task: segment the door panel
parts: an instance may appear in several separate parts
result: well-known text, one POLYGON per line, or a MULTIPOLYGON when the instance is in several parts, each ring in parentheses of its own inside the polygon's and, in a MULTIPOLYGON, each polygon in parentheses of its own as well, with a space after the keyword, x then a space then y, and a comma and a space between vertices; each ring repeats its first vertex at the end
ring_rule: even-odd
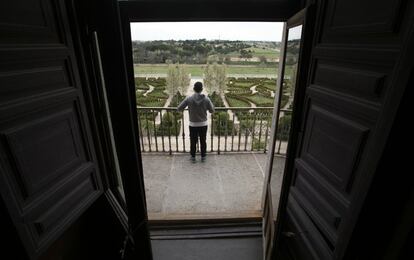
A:
POLYGON ((0 181, 2 197, 6 205, 29 255, 35 258, 63 233, 67 228, 101 193, 101 184, 90 134, 72 43, 63 1, 40 1, 2 1, 0 8, 0 86, 0 148, 1 172, 0 181))
POLYGON ((321 236, 316 225, 308 218, 306 213, 293 197, 290 197, 288 202, 286 227, 290 230, 291 234, 290 236, 286 237, 287 243, 291 249, 290 252, 294 259, 312 259, 316 260, 323 259, 327 259, 331 258, 330 248, 330 244, 326 242, 323 236, 321 236))
POLYGON ((287 163, 293 166, 289 173, 291 177, 288 191, 284 220, 281 227, 282 234, 292 234, 279 237, 296 259, 334 259, 341 259, 347 249, 347 245, 366 193, 368 189, 386 139, 385 132, 390 130, 393 113, 399 102, 393 80, 398 70, 397 57, 404 58, 399 52, 403 43, 407 14, 412 15, 412 3, 410 13, 400 9, 402 1, 366 1, 350 15, 351 10, 360 2, 336 0, 337 1, 318 1, 318 29, 312 53, 310 76, 307 81, 300 133, 301 137, 296 148, 296 156, 287 163), (388 123, 383 118, 388 118, 388 123))

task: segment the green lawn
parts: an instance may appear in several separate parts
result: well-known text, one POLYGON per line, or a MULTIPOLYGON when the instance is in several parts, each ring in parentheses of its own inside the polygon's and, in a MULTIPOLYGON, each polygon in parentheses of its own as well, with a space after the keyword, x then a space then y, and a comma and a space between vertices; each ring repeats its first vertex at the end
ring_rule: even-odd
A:
MULTIPOLYGON (((278 58, 280 50, 279 49, 275 49, 265 48, 266 49, 254 47, 251 47, 244 49, 248 51, 251 50, 252 52, 252 56, 255 57, 264 56, 267 58, 278 58)), ((240 52, 238 51, 234 51, 227 54, 229 56, 240 56, 240 52)))
POLYGON ((264 56, 267 58, 278 58, 279 56, 279 51, 278 49, 274 49, 266 48, 265 49, 255 47, 251 47, 246 49, 247 50, 251 50, 254 57, 255 56, 264 56))
POLYGON ((232 86, 232 87, 237 88, 249 88, 255 85, 255 83, 253 82, 235 82, 232 86))
POLYGON ((227 101, 230 107, 251 107, 251 105, 247 102, 246 101, 231 97, 227 96, 226 97, 227 101))
MULTIPOLYGON (((245 75, 258 74, 263 76, 270 75, 277 76, 277 67, 267 67, 239 65, 231 65, 227 67, 227 74, 241 74, 245 75)), ((166 74, 168 69, 168 65, 160 64, 159 66, 158 64, 154 65, 150 64, 134 64, 134 70, 136 75, 143 74, 166 74)), ((204 65, 199 65, 195 64, 193 65, 187 65, 186 67, 188 72, 193 76, 202 76, 204 71, 204 65)))
POLYGON ((274 98, 262 96, 260 95, 255 94, 257 95, 247 96, 245 97, 250 100, 250 101, 254 103, 258 106, 273 106, 274 98))

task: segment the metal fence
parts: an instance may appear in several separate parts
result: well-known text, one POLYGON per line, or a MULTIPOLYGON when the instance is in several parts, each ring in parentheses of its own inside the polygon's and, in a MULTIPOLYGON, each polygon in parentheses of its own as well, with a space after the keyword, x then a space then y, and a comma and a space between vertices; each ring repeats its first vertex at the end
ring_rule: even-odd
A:
MULTIPOLYGON (((225 107, 217 107, 215 112, 208 117, 207 148, 208 152, 224 153, 259 152, 266 153, 269 148, 269 143, 272 119, 273 107, 257 107, 253 108, 239 107, 223 108, 225 107)), ((182 153, 189 152, 190 145, 190 141, 188 121, 188 109, 181 112, 177 112, 176 108, 154 107, 137 107, 138 127, 140 136, 141 152, 148 153, 182 153)), ((287 141, 289 136, 291 110, 287 110, 281 109, 279 119, 275 150, 277 154, 286 154, 287 141)))

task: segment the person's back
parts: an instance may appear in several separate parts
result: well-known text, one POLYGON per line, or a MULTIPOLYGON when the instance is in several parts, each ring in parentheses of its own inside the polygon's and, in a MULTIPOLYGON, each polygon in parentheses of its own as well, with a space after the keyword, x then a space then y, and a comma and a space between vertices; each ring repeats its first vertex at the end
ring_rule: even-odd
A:
POLYGON ((189 116, 190 126, 202 126, 207 125, 207 111, 208 111, 213 114, 214 110, 214 109, 210 99, 203 94, 198 93, 194 93, 193 95, 187 98, 187 103, 189 110, 189 116))
POLYGON ((192 96, 186 97, 183 101, 177 108, 178 111, 183 111, 188 105, 189 111, 189 118, 190 138, 191 142, 190 151, 193 162, 195 159, 195 154, 196 144, 198 141, 198 137, 200 137, 200 147, 202 160, 204 160, 206 155, 206 137, 208 121, 207 118, 207 111, 214 113, 214 107, 211 101, 208 97, 201 93, 203 88, 201 82, 196 82, 194 85, 194 91, 196 92, 192 96))

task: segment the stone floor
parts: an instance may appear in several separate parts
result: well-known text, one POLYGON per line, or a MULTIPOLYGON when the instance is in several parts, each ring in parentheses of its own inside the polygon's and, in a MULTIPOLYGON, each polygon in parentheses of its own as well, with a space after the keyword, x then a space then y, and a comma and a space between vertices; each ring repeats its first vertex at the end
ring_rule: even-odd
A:
POLYGON ((221 238, 199 239, 185 239, 163 240, 152 240, 153 260, 208 260, 212 259, 217 260, 252 260, 263 259, 262 252, 263 251, 262 244, 262 237, 242 237, 240 238, 237 237, 233 238, 221 238))
MULTIPOLYGON (((206 162, 201 162, 198 157, 196 163, 191 162, 187 154, 166 155, 152 154, 142 154, 149 220, 179 219, 244 218, 261 216, 261 204, 265 166, 267 158, 267 154, 252 153, 242 154, 209 154, 206 162)), ((279 166, 273 165, 274 172, 283 170, 284 158, 278 158, 274 162, 279 166)))

